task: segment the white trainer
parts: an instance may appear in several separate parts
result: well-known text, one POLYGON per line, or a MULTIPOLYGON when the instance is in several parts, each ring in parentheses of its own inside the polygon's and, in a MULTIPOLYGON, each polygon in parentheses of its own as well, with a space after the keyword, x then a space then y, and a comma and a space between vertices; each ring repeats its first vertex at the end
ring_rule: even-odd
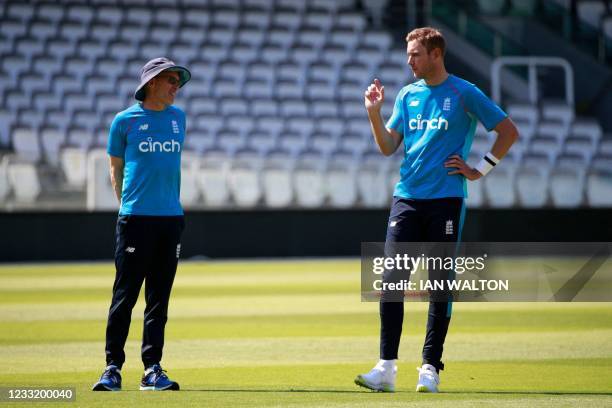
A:
POLYGON ((397 367, 394 360, 380 360, 374 368, 365 374, 358 375, 355 380, 355 384, 371 390, 383 392, 395 392, 395 383, 397 372, 397 367))
POLYGON ((418 382, 416 388, 416 392, 431 393, 438 393, 438 386, 440 382, 439 376, 436 370, 432 365, 428 364, 423 364, 421 368, 417 367, 419 374, 418 382))

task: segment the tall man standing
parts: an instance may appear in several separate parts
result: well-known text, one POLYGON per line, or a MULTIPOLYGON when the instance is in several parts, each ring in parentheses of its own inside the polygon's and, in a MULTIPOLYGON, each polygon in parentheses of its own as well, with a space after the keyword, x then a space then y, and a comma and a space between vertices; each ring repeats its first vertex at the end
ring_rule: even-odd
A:
MULTIPOLYGON (((486 175, 505 155, 518 136, 516 127, 503 111, 489 99, 473 84, 447 73, 444 63, 445 41, 441 33, 432 27, 414 29, 406 36, 408 63, 418 81, 401 89, 397 96, 392 115, 385 126, 380 112, 384 101, 384 88, 379 80, 375 79, 365 92, 365 104, 375 141, 383 155, 390 156, 404 141, 404 158, 400 171, 401 178, 396 186, 387 229, 385 251, 397 242, 457 242, 460 238, 465 206, 466 180, 474 181, 486 175), (478 119, 489 130, 496 130, 497 138, 491 149, 474 169, 465 163, 474 135, 478 119)), ((373 390, 394 392, 398 352, 403 322, 404 304, 400 301, 384 301, 384 295, 380 303, 380 360, 370 372, 358 376, 354 381, 359 385, 373 390)), ((452 310, 452 301, 430 301, 425 339, 416 392, 438 392, 439 372, 444 368, 441 358, 452 310)))
POLYGON ((169 299, 180 253, 180 240, 184 226, 183 211, 179 200, 180 190, 181 151, 185 135, 185 113, 173 104, 178 89, 190 80, 191 74, 188 70, 165 58, 156 58, 146 63, 142 70, 140 83, 135 93, 136 104, 116 115, 111 125, 107 150, 110 157, 110 176, 120 207, 116 230, 115 264, 116 272, 106 331, 106 368, 100 379, 93 387, 93 391, 117 391, 121 389, 121 369, 125 359, 124 348, 130 326, 132 310, 137 300, 143 281, 145 281, 145 297, 144 326, 141 352, 144 370, 140 390, 179 390, 179 384, 169 379, 160 366, 169 299))

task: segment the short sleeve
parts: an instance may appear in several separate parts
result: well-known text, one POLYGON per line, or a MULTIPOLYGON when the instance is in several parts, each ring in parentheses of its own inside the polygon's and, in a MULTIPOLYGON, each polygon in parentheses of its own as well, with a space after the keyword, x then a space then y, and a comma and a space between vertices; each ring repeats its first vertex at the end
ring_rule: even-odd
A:
POLYGON ((115 116, 110 128, 107 149, 107 153, 112 156, 117 157, 124 158, 125 151, 126 147, 126 135, 123 129, 121 117, 115 116))
POLYGON ((395 100, 393 111, 391 116, 387 122, 386 126, 388 129, 392 129, 396 131, 402 136, 404 132, 404 115, 402 103, 403 97, 405 93, 400 91, 397 96, 395 100))
POLYGON ((477 117, 477 118, 485 127, 489 131, 493 130, 499 123, 507 117, 507 114, 484 94, 477 86, 470 86, 465 94, 465 101, 468 111, 477 117))

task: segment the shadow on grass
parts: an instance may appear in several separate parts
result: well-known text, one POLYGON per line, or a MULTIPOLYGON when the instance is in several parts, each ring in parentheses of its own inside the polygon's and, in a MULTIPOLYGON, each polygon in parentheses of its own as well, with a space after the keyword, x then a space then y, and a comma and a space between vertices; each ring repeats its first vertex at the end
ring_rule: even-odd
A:
POLYGON ((612 396, 612 392, 574 392, 570 391, 566 392, 562 391, 510 391, 512 390, 504 391, 480 391, 458 390, 454 390, 452 391, 444 391, 440 393, 445 394, 468 394, 503 395, 540 395, 575 396, 612 396))
MULTIPOLYGON (((181 392, 199 392, 222 393, 318 393, 357 394, 361 393, 388 394, 381 392, 360 389, 350 390, 316 389, 227 389, 181 389, 181 392)), ((536 396, 540 395, 545 396, 612 396, 612 392, 574 392, 552 391, 478 391, 456 390, 454 391, 443 391, 438 394, 441 395, 465 394, 500 395, 515 395, 536 396)), ((395 394, 407 393, 416 394, 416 392, 411 390, 396 390, 395 394)))

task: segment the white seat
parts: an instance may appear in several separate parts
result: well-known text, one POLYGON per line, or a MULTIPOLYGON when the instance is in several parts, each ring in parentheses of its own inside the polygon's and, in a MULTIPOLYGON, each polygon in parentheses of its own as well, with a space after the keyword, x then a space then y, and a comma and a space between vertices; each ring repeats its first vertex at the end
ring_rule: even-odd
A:
POLYGON ((570 135, 573 137, 577 137, 591 140, 594 146, 598 143, 602 136, 602 129, 600 125, 597 121, 593 120, 578 120, 573 123, 570 129, 570 135))
POLYGON ((211 132, 203 130, 199 130, 197 131, 190 132, 185 139, 185 145, 186 149, 192 150, 198 153, 202 153, 209 149, 216 147, 216 135, 211 132))
POLYGON ((561 149, 561 145, 558 140, 552 137, 535 137, 531 142, 529 148, 529 153, 532 154, 546 156, 551 166, 554 162, 561 149))
POLYGON ((250 110, 252 115, 257 118, 263 116, 274 116, 278 115, 279 111, 279 107, 277 102, 271 99, 264 99, 253 100, 251 103, 250 110))
POLYGON ((328 117, 338 117, 340 114, 340 105, 336 101, 332 100, 315 100, 317 101, 311 104, 312 112, 312 116, 318 121, 319 118, 328 117))
POLYGON ((612 207, 612 173, 608 168, 608 171, 599 170, 590 172, 587 178, 587 186, 586 190, 587 194, 588 202, 591 207, 612 207))
POLYGON ((234 115, 241 116, 239 115, 246 116, 248 113, 248 106, 247 102, 241 99, 235 99, 231 98, 233 99, 228 99, 221 101, 221 111, 224 116, 230 116, 234 115))
POLYGON ((344 131, 344 123, 341 119, 332 117, 327 117, 321 119, 317 121, 318 125, 318 130, 324 132, 328 132, 334 135, 341 135, 344 131))
POLYGON ((516 182, 518 195, 520 203, 524 208, 540 208, 546 205, 548 198, 549 172, 547 168, 543 166, 523 166, 518 171, 516 175, 516 182))
POLYGON ((332 26, 333 22, 332 16, 328 13, 312 11, 305 14, 304 21, 304 25, 306 26, 315 28, 324 33, 328 32, 332 26))
POLYGON ((69 131, 67 136, 66 143, 67 145, 75 147, 79 147, 86 150, 93 144, 93 134, 92 132, 82 128, 77 128, 69 131))
POLYGON ((567 138, 569 130, 569 126, 566 125, 559 122, 554 122, 542 121, 537 127, 535 136, 538 137, 538 136, 551 137, 556 139, 560 144, 567 138))
POLYGON ((336 69, 339 69, 352 58, 353 54, 352 50, 349 50, 342 46, 338 45, 326 44, 323 49, 320 56, 320 60, 331 65, 336 69))
MULTIPOLYGON (((328 11, 326 12, 334 14, 341 10, 349 10, 355 8, 355 0, 337 0, 333 1, 325 0, 310 0, 308 5, 314 9, 328 11)), ((375 1, 381 1, 377 0, 375 1)))
POLYGON ((283 27, 287 29, 292 31, 297 29, 300 26, 302 15, 290 12, 275 12, 272 17, 274 26, 283 27))
POLYGON ((182 17, 174 2, 169 2, 174 4, 170 7, 154 7, 155 13, 153 25, 161 24, 165 24, 168 25, 174 29, 178 28, 182 22, 182 17))
MULTIPOLYGON (((366 151, 371 143, 371 137, 364 137, 364 134, 351 132, 351 133, 348 132, 340 137, 339 142, 340 148, 345 151, 348 151, 356 155, 359 155, 366 151)), ((367 128, 364 131, 365 135, 371 131, 367 128)))
POLYGON ((227 206, 230 201, 230 192, 227 183, 227 173, 229 168, 230 162, 229 156, 222 152, 217 151, 205 153, 202 157, 200 164, 200 168, 197 175, 198 179, 198 184, 202 193, 204 205, 207 207, 220 207, 227 206))
POLYGON ((328 44, 343 47, 347 50, 354 50, 361 36, 356 35, 352 30, 343 30, 335 29, 331 32, 331 36, 328 40, 328 44))
POLYGON ((298 43, 300 44, 309 45, 316 50, 320 50, 323 45, 324 45, 326 41, 326 37, 325 33, 318 30, 311 29, 307 29, 299 32, 298 37, 298 43))
POLYGON ((47 163, 53 166, 58 166, 60 159, 60 149, 61 145, 65 142, 66 134, 58 130, 52 129, 46 129, 41 132, 41 142, 44 153, 45 159, 47 163))
POLYGON ((336 88, 333 86, 325 82, 312 82, 305 87, 306 91, 306 96, 312 101, 318 101, 315 103, 319 103, 319 101, 323 101, 328 102, 333 101, 336 97, 336 88))
POLYGON ((372 17, 374 25, 377 27, 382 27, 382 22, 383 16, 389 0, 364 0, 363 4, 365 8, 372 17))
POLYGON ((575 115, 573 107, 563 104, 552 104, 547 104, 543 105, 542 110, 542 119, 548 121, 553 121, 561 123, 566 130, 574 120, 575 115))
POLYGON ((61 150, 60 159, 61 168, 65 176, 68 187, 78 190, 84 189, 87 175, 87 153, 84 149, 73 147, 66 147, 61 150))
POLYGON ((322 206, 325 200, 325 187, 324 176, 322 172, 314 169, 295 169, 293 176, 293 182, 297 204, 304 207, 310 208, 322 206))
POLYGON ((326 194, 329 200, 329 204, 333 207, 342 208, 347 208, 353 206, 357 200, 357 195, 356 170, 352 161, 334 159, 325 173, 326 194))
POLYGON ((512 104, 507 107, 507 112, 510 117, 514 120, 525 121, 531 126, 535 126, 539 119, 539 113, 537 108, 535 105, 525 104, 512 104))
POLYGON ((514 187, 515 174, 515 170, 512 165, 507 162, 502 161, 484 179, 484 189, 487 201, 492 208, 506 208, 514 206, 516 201, 516 195, 514 187))
POLYGON ((41 151, 37 134, 35 130, 27 128, 18 128, 13 132, 12 137, 13 147, 18 158, 31 162, 38 162, 41 158, 41 151))
POLYGON ((7 155, 0 160, 0 203, 4 202, 11 190, 8 175, 8 168, 9 156, 7 155))
POLYGON ((257 124, 256 128, 259 130, 271 133, 271 134, 276 135, 280 134, 284 129, 285 126, 284 119, 276 116, 259 116, 257 119, 257 124))
POLYGON ((608 39, 608 40, 612 40, 612 16, 608 16, 603 18, 602 29, 605 35, 608 39))
POLYGON ((183 152, 181 160, 181 175, 180 198, 180 202, 184 208, 190 208, 196 206, 199 202, 200 193, 198 188, 197 179, 199 164, 199 159, 197 155, 187 154, 187 152, 183 152))
POLYGON ((3 57, 2 61, 2 65, 5 72, 9 75, 11 82, 16 83, 14 82, 19 81, 20 74, 28 70, 30 62, 26 57, 18 55, 3 57))
POLYGON ((247 44, 254 48, 258 48, 263 44, 265 37, 265 32, 263 31, 252 28, 241 28, 237 33, 237 38, 240 43, 247 44))
POLYGON ((353 31, 356 35, 362 32, 366 26, 366 21, 364 17, 361 13, 348 11, 338 14, 336 22, 336 27, 343 29, 347 29, 353 31))
MULTIPOLYGON (((280 112, 283 117, 288 118, 300 118, 300 120, 309 119, 309 107, 307 102, 303 100, 299 99, 289 99, 281 102, 280 105, 280 112)), ((309 124, 307 126, 311 127, 309 124)))
POLYGON ((262 154, 265 154, 274 148, 276 144, 276 135, 264 129, 254 131, 247 135, 246 142, 249 148, 257 151, 262 154))
POLYGON ((576 9, 579 19, 586 23, 592 27, 598 29, 601 27, 601 20, 603 16, 606 12, 606 6, 605 2, 593 0, 591 1, 583 1, 577 2, 576 9))
POLYGON ((596 144, 591 140, 587 139, 570 137, 566 141, 564 147, 564 152, 566 153, 579 155, 585 158, 586 161, 590 161, 591 157, 595 154, 596 148, 596 144))
POLYGON ((291 167, 291 163, 289 153, 285 151, 285 154, 274 154, 267 157, 261 172, 261 178, 263 197, 264 202, 267 207, 276 208, 286 207, 290 205, 293 199, 293 191, 291 167))
MULTIPOLYGON (((243 24, 250 26, 256 27, 262 30, 266 30, 270 24, 270 20, 271 14, 264 11, 258 10, 248 10, 243 15, 243 24)), ((267 2, 268 6, 274 3, 267 2)))
POLYGON ((584 195, 585 175, 584 169, 568 167, 554 169, 550 177, 550 193, 552 201, 555 207, 564 208, 574 208, 578 207, 582 204, 584 195))
POLYGON ((10 130, 13 124, 16 119, 13 113, 8 110, 0 109, 0 146, 8 146, 11 138, 10 130))
POLYGON ((295 13, 299 13, 303 12, 306 6, 306 2, 302 0, 278 0, 276 6, 279 8, 295 13))
POLYGON ((323 159, 319 154, 313 153, 306 153, 299 158, 293 173, 293 185, 297 205, 308 208, 321 207, 325 201, 326 195, 326 186, 324 170, 324 163, 323 159))
POLYGON ((337 136, 329 132, 315 132, 309 139, 309 147, 322 152, 327 155, 335 151, 338 147, 338 141, 337 136))
POLYGON ((217 146, 229 153, 231 155, 239 149, 243 148, 245 143, 243 138, 241 134, 237 132, 232 130, 227 129, 220 132, 217 137, 217 146))
POLYGON ((56 32, 56 25, 48 21, 37 21, 31 25, 30 31, 34 37, 40 41, 44 41, 55 36, 56 32))
POLYGON ((7 170, 9 183, 14 194, 15 201, 23 203, 34 203, 40 194, 41 192, 41 185, 37 171, 36 165, 32 163, 19 162, 15 163, 9 163, 7 170))
POLYGON ((280 133, 277 140, 277 144, 281 149, 289 151, 294 156, 306 150, 307 146, 308 140, 305 136, 301 134, 296 132, 285 131, 280 133))
POLYGON ((89 152, 87 158, 87 186, 86 190, 87 194, 87 208, 89 211, 102 210, 117 210, 119 206, 116 196, 108 175, 108 156, 105 150, 101 149, 94 149, 89 152))
POLYGON ((7 6, 7 15, 25 22, 29 20, 33 17, 35 8, 31 4, 23 3, 13 3, 8 5, 7 6))
POLYGON ((357 174, 357 189, 359 199, 362 205, 368 208, 381 208, 385 207, 389 199, 389 194, 386 177, 386 165, 384 157, 379 155, 373 155, 368 159, 364 159, 359 168, 357 174))
POLYGON ((289 131, 293 131, 303 136, 301 137, 307 138, 311 135, 314 129, 316 124, 312 118, 308 117, 294 117, 288 119, 286 124, 289 131))
POLYGON ((240 8, 241 4, 241 0, 211 0, 210 2, 212 7, 216 9, 217 8, 222 10, 226 12, 232 12, 237 15, 236 10, 237 12, 240 8))
POLYGON ((470 208, 479 208, 484 206, 485 202, 484 185, 483 181, 478 180, 476 181, 467 181, 467 195, 466 205, 470 208))
POLYGON ((244 154, 237 154, 231 165, 228 177, 228 186, 234 201, 237 206, 242 207, 253 207, 258 203, 262 195, 262 192, 260 184, 259 171, 260 164, 257 154, 255 152, 244 154))
POLYGON ((612 138, 607 138, 609 139, 602 140, 598 147, 598 151, 597 149, 598 154, 612 156, 612 138))

